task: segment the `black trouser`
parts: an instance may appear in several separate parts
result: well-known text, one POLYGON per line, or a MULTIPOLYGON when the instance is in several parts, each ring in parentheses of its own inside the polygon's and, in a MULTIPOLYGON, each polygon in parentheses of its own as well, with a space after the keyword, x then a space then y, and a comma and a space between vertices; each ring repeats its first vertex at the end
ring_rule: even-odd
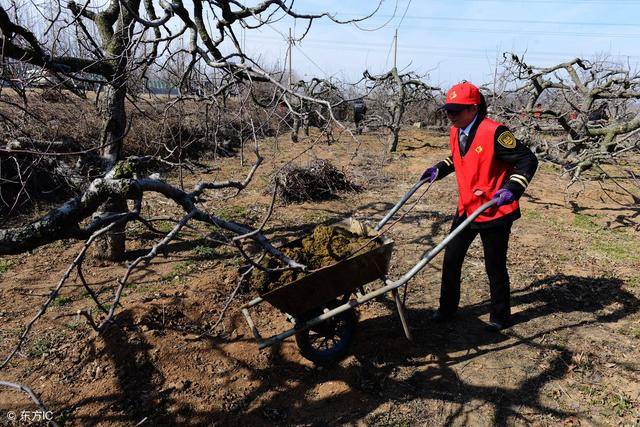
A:
POLYGON ((356 113, 354 115, 354 123, 356 127, 356 131, 359 135, 360 134, 362 130, 361 125, 363 118, 364 120, 364 115, 363 115, 356 113))
MULTIPOLYGON (((451 315, 457 310, 460 299, 460 284, 463 261, 469 247, 476 236, 480 233, 484 251, 485 268, 489 279, 491 300, 490 321, 510 322, 510 296, 509 279, 506 262, 511 223, 511 222, 495 227, 480 229, 473 229, 468 227, 455 237, 446 248, 443 262, 440 304, 440 311, 446 315, 451 315)), ((454 220, 452 230, 462 221, 454 220)))

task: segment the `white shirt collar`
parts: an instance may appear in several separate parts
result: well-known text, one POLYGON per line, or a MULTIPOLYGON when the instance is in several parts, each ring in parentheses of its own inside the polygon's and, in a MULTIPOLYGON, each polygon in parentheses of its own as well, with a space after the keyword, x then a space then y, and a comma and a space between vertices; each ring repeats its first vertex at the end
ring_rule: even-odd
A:
POLYGON ((463 129, 460 129, 460 132, 462 132, 468 137, 470 133, 470 131, 476 121, 478 117, 477 113, 476 115, 472 121, 470 122, 468 126, 463 129))

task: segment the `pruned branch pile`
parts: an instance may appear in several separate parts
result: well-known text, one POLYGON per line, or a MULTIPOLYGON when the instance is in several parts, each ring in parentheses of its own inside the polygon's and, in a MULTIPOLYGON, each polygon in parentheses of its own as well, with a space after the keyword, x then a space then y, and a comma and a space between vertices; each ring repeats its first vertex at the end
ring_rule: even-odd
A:
POLYGON ((360 187, 349 180, 343 172, 339 170, 329 162, 321 159, 317 159, 307 166, 292 166, 283 170, 278 177, 279 189, 279 194, 282 200, 286 203, 297 203, 307 201, 312 201, 325 200, 333 198, 340 192, 347 191, 359 191, 360 187))

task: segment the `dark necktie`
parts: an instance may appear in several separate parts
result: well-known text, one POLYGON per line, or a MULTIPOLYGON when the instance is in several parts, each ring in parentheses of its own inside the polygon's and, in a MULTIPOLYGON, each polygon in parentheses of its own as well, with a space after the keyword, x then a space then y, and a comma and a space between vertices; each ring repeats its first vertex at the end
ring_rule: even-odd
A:
POLYGON ((468 137, 466 133, 462 132, 460 132, 459 137, 459 142, 460 152, 462 156, 465 153, 466 145, 468 137))

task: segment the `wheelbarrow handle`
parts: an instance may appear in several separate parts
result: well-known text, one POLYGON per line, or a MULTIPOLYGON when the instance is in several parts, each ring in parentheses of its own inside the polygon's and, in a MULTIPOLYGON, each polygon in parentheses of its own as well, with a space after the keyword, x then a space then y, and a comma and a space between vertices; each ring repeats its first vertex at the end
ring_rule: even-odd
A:
POLYGON ((422 185, 429 182, 429 178, 425 178, 414 185, 396 204, 385 216, 376 226, 374 229, 375 231, 379 231, 390 219, 408 200, 422 185))
POLYGON ((479 207, 451 232, 434 248, 421 258, 415 266, 413 267, 399 279, 395 281, 386 280, 387 286, 396 287, 404 285, 423 268, 448 245, 450 241, 466 228, 476 218, 485 211, 496 204, 496 200, 490 200, 479 207))

